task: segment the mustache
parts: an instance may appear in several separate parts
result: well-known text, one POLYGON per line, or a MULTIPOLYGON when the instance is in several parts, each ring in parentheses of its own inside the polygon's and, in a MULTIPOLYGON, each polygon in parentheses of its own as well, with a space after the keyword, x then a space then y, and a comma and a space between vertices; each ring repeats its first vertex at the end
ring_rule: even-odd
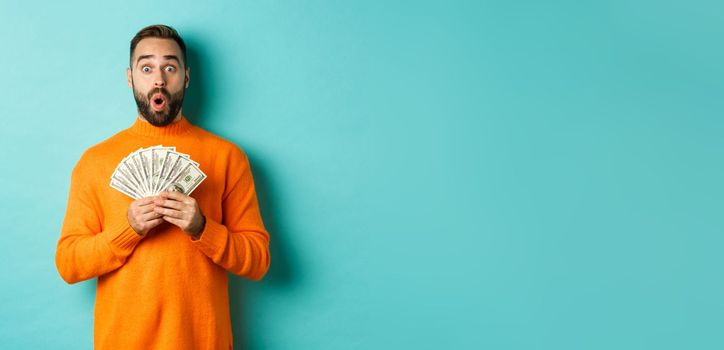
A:
POLYGON ((171 95, 170 94, 165 88, 154 88, 156 89, 152 89, 147 95, 147 99, 150 100, 154 94, 159 93, 163 95, 167 100, 170 100, 171 95))

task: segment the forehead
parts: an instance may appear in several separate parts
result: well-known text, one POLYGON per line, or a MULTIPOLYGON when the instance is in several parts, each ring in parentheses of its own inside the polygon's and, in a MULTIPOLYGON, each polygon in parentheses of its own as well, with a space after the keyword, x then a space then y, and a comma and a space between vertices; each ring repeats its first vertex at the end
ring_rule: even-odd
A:
POLYGON ((146 38, 139 41, 135 49, 133 58, 134 63, 138 56, 147 55, 156 55, 155 59, 160 59, 164 56, 169 55, 174 55, 180 58, 182 54, 180 48, 176 42, 172 39, 154 38, 146 38))

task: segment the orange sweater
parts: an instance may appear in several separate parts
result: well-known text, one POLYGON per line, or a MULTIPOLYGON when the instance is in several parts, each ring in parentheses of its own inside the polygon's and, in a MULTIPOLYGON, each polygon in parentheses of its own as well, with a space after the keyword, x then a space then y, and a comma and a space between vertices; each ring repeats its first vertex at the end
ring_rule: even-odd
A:
POLYGON ((228 272, 259 281, 266 273, 270 265, 269 237, 261 218, 248 157, 237 146, 192 124, 185 118, 166 127, 156 127, 140 119, 128 128, 85 151, 72 172, 68 205, 56 251, 56 264, 61 277, 69 284, 97 277, 97 285, 94 316, 94 346, 99 349, 230 349, 233 343, 229 309, 228 272), (176 147, 176 151, 188 154, 209 177, 192 193, 206 219, 205 227, 199 240, 195 240, 167 221, 155 228, 144 238, 135 233, 127 221, 127 209, 133 199, 110 187, 109 179, 116 166, 125 156, 141 147, 159 145, 176 147))

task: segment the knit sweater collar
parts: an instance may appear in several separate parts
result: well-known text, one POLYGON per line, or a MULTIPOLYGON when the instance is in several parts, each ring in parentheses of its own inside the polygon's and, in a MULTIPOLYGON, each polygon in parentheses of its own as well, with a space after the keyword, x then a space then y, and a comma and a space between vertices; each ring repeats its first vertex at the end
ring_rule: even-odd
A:
POLYGON ((154 136, 159 137, 181 135, 191 130, 193 126, 183 114, 180 120, 166 126, 160 127, 155 126, 144 120, 139 117, 137 117, 133 125, 129 129, 130 132, 143 136, 154 136))

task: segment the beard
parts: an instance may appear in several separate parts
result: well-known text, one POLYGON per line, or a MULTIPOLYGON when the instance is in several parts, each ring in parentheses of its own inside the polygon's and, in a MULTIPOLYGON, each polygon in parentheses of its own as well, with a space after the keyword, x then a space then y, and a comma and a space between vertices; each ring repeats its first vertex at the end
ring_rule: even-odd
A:
POLYGON ((136 102, 139 113, 144 117, 144 119, 154 126, 161 127, 168 125, 173 121, 181 109, 183 103, 186 87, 182 88, 178 93, 171 94, 164 88, 155 88, 150 91, 144 96, 141 92, 136 90, 134 85, 132 82, 134 98, 136 102), (161 111, 155 111, 151 106, 151 97, 157 93, 163 94, 166 100, 166 104, 161 111))

